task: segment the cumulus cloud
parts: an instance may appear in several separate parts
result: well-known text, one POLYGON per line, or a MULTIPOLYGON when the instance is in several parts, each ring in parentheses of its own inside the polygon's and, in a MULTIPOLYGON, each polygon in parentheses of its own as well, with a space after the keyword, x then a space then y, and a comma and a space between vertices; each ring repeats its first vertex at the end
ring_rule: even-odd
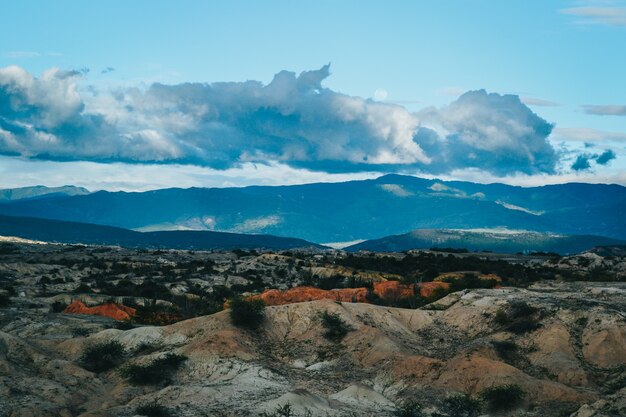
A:
POLYGON ((79 160, 109 162, 193 164, 218 169, 227 169, 247 163, 280 163, 295 167, 332 172, 396 171, 410 169, 433 173, 442 173, 461 168, 480 168, 495 174, 553 172, 558 158, 547 139, 553 127, 525 106, 516 95, 489 94, 483 90, 465 93, 450 105, 414 113, 401 106, 342 94, 323 87, 322 83, 331 73, 327 65, 319 69, 300 73, 281 71, 266 85, 256 81, 215 83, 153 84, 146 88, 123 88, 110 92, 78 88, 84 74, 79 71, 48 70, 38 78, 15 66, 0 69, 0 153, 47 160, 79 160))
POLYGON ((586 114, 603 116, 607 115, 618 116, 626 116, 626 105, 583 105, 582 108, 586 114))
POLYGON ((547 140, 553 128, 551 124, 535 114, 514 95, 501 95, 480 90, 465 93, 456 101, 441 109, 426 109, 419 113, 424 125, 435 126, 431 129, 423 128, 418 133, 418 141, 427 153, 434 155, 432 167, 442 172, 451 169, 473 167, 504 175, 508 172, 536 173, 541 172, 554 172, 558 157, 554 149, 547 140), (436 134, 437 126, 443 130, 436 134))

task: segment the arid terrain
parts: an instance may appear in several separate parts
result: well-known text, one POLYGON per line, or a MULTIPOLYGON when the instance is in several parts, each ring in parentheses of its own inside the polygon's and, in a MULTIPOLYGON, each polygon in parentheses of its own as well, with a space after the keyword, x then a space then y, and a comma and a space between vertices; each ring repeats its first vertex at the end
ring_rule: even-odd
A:
POLYGON ((481 415, 606 417, 626 416, 626 261, 621 248, 603 248, 567 258, 551 254, 511 255, 434 252, 430 251, 389 254, 347 254, 340 251, 235 251, 225 252, 147 251, 95 246, 37 244, 12 240, 0 244, 0 416, 477 416, 481 415), (267 305, 257 326, 241 325, 234 321, 230 302, 263 299, 267 305))

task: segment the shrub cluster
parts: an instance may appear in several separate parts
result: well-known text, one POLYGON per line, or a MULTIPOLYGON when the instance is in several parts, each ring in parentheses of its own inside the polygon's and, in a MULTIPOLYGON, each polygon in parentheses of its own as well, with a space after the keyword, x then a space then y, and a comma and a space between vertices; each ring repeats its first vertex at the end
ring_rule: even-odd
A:
POLYGON ((488 388, 481 393, 481 397, 485 404, 487 411, 492 412, 502 412, 509 411, 517 407, 522 403, 525 394, 521 388, 518 385, 511 384, 488 388))
POLYGON ((11 302, 10 298, 8 295, 1 293, 0 294, 0 308, 5 307, 7 307, 11 302))
POLYGON ((137 414, 141 416, 152 417, 170 417, 171 415, 167 408, 156 402, 145 404, 138 406, 135 410, 137 414))
POLYGON ((134 384, 141 385, 168 385, 171 381, 173 375, 188 357, 172 353, 165 354, 165 356, 158 358, 147 364, 129 364, 120 371, 121 375, 134 384))
POLYGON ((411 400, 405 402, 402 406, 398 407, 394 413, 394 416, 399 417, 426 417, 422 410, 422 406, 418 402, 411 400))
POLYGON ((477 417, 480 415, 481 407, 480 401, 472 398, 465 394, 456 394, 446 398, 443 404, 444 411, 450 416, 457 417, 477 417))
POLYGON ((265 305, 264 301, 259 299, 247 300, 241 297, 234 297, 230 303, 230 316, 234 325, 254 330, 258 329, 265 317, 265 305))
POLYGON ((117 341, 108 341, 90 345, 86 347, 81 356, 80 361, 84 368, 90 371, 98 373, 112 369, 122 363, 126 355, 126 352, 122 344, 117 341))
POLYGON ((321 319, 323 327, 325 328, 324 337, 334 342, 338 342, 342 340, 346 335, 349 331, 353 330, 352 327, 345 322, 338 313, 332 313, 325 310, 321 315, 321 319))
POLYGON ((496 313, 495 320, 496 324, 504 327, 508 331, 517 334, 523 334, 535 330, 541 326, 538 315, 539 311, 537 308, 533 307, 522 301, 514 301, 506 308, 500 308, 496 313))

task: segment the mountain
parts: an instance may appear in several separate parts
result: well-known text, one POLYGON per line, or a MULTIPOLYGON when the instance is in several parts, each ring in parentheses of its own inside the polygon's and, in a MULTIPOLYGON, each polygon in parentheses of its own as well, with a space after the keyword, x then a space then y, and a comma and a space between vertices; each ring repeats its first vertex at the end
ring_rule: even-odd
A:
POLYGON ((243 233, 263 233, 281 236, 290 236, 321 243, 373 239, 417 229, 464 229, 501 227, 563 234, 596 235, 626 240, 626 188, 618 185, 584 184, 575 183, 526 188, 499 184, 478 184, 467 182, 451 182, 400 175, 387 175, 373 180, 312 184, 292 186, 256 186, 240 188, 214 188, 166 189, 144 192, 96 192, 92 194, 0 203, 0 214, 37 217, 107 225, 144 231, 165 230, 210 230, 243 233))
POLYGON ((155 248, 204 250, 244 248, 253 249, 260 248, 278 250, 321 246, 304 240, 266 235, 252 235, 205 231, 182 231, 140 232, 114 227, 36 218, 5 216, 0 215, 0 235, 16 237, 47 242, 66 243, 76 243, 106 245, 116 245, 134 248, 155 248))
POLYGON ((346 251, 355 252, 361 250, 377 252, 399 252, 413 249, 446 248, 463 248, 472 251, 490 251, 504 253, 531 252, 552 252, 565 255, 582 252, 599 246, 624 245, 626 241, 622 241, 605 237, 584 235, 562 235, 524 231, 516 231, 499 229, 487 230, 422 229, 399 235, 388 236, 383 238, 365 241, 345 248, 346 251))
POLYGON ((56 187, 34 186, 26 187, 10 189, 0 189, 0 202, 5 202, 23 200, 48 197, 65 196, 84 195, 91 193, 86 189, 81 187, 69 186, 56 187))

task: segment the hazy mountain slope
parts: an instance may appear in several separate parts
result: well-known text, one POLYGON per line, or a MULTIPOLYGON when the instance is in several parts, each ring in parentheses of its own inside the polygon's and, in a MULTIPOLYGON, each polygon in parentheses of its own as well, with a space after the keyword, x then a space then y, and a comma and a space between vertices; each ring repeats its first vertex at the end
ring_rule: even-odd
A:
POLYGON ((287 238, 265 235, 252 235, 204 231, 184 231, 150 232, 143 233, 115 227, 81 223, 36 218, 5 216, 0 216, 0 235, 11 236, 48 242, 117 245, 128 247, 136 247, 207 250, 214 249, 249 248, 288 249, 302 247, 319 246, 300 239, 287 238))
POLYGON ((81 187, 69 186, 55 187, 34 186, 30 187, 26 187, 10 189, 0 189, 0 202, 4 202, 38 198, 60 196, 68 196, 89 194, 89 190, 81 187))
POLYGON ((413 249, 426 249, 434 247, 457 248, 463 248, 473 251, 481 251, 486 250, 495 252, 512 253, 527 251, 540 251, 564 254, 578 253, 598 246, 626 244, 626 242, 614 239, 597 236, 582 235, 572 236, 520 231, 490 230, 460 230, 424 229, 410 232, 405 234, 390 236, 363 242, 344 248, 348 251, 355 251, 364 250, 380 252, 386 252, 403 251, 413 249))
POLYGON ((293 236, 316 242, 332 242, 374 238, 424 228, 486 228, 501 227, 572 234, 589 234, 626 239, 626 188, 614 185, 569 184, 541 187, 525 188, 496 184, 487 185, 459 182, 448 182, 396 175, 388 175, 374 180, 272 187, 166 189, 141 193, 99 192, 88 195, 0 204, 0 214, 41 217, 109 225, 144 230, 200 229, 293 236))

